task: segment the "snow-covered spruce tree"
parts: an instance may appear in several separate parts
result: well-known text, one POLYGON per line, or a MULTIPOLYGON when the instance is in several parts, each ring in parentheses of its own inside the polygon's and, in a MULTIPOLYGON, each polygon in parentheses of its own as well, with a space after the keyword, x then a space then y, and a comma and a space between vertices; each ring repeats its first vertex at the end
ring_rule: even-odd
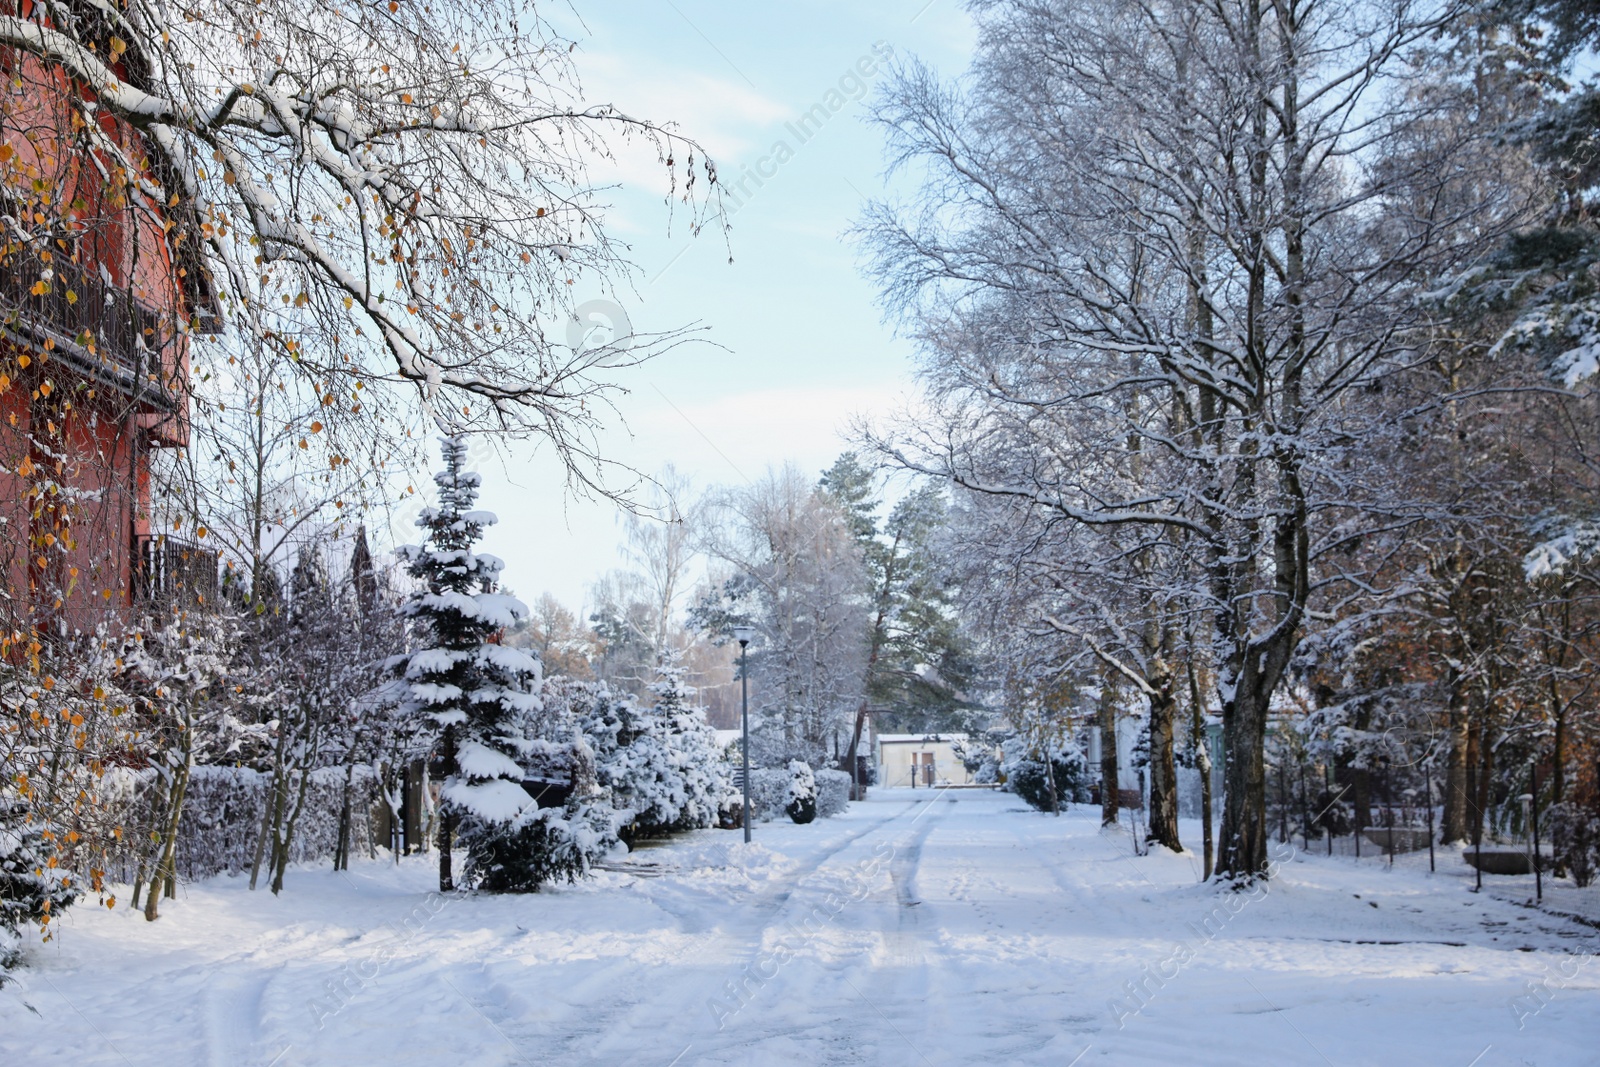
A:
POLYGON ((1006 787, 1039 811, 1056 811, 1064 804, 1088 802, 1089 797, 1087 760, 1078 745, 1068 738, 1046 743, 1049 754, 1049 767, 1043 757, 1045 749, 1030 744, 1022 735, 1012 733, 1002 741, 1002 755, 997 770, 1006 787))
POLYGON ((599 787, 609 791, 622 823, 620 835, 627 843, 668 834, 676 830, 686 799, 684 783, 669 740, 669 726, 652 707, 644 707, 627 694, 616 693, 603 683, 597 686, 581 725, 595 756, 595 771, 599 787))
POLYGON ((618 845, 619 814, 614 810, 609 793, 599 785, 595 773, 595 754, 580 727, 576 710, 585 705, 589 684, 549 677, 541 684, 539 705, 519 717, 518 735, 524 739, 522 761, 533 777, 549 782, 566 781, 565 800, 543 799, 544 804, 518 834, 515 862, 500 866, 499 873, 486 874, 481 886, 492 891, 518 887, 501 884, 511 874, 533 889, 560 878, 573 882, 618 845))
POLYGON ((439 491, 439 507, 425 509, 416 523, 428 531, 426 546, 403 546, 401 554, 422 586, 399 610, 415 626, 419 649, 392 662, 400 681, 402 712, 424 719, 438 730, 439 749, 447 769, 441 799, 440 890, 453 890, 451 842, 458 837, 467 854, 467 878, 495 890, 535 889, 537 883, 524 861, 529 836, 538 836, 539 810, 523 787, 521 719, 539 707, 540 663, 531 653, 497 644, 499 633, 528 613, 516 598, 494 591, 503 562, 471 551, 485 527, 497 521, 491 512, 473 510, 481 478, 465 468, 468 447, 460 437, 442 438, 445 467, 434 479, 439 491))
POLYGON ((0 811, 0 973, 14 966, 20 958, 20 926, 36 923, 49 939, 48 924, 80 897, 83 891, 67 870, 56 865, 57 847, 50 832, 25 800, 8 797, 0 811))
POLYGON ((817 810, 816 784, 814 774, 809 765, 802 761, 794 760, 789 763, 788 768, 790 774, 789 797, 785 810, 792 821, 798 824, 810 823, 816 818, 817 810))
POLYGON ((678 816, 672 826, 675 831, 706 828, 715 824, 724 801, 731 790, 728 768, 716 743, 715 734, 706 719, 704 708, 693 703, 694 689, 685 683, 686 672, 675 649, 662 652, 657 668, 657 679, 649 688, 655 699, 654 715, 667 729, 666 739, 671 758, 682 784, 682 801, 678 816))

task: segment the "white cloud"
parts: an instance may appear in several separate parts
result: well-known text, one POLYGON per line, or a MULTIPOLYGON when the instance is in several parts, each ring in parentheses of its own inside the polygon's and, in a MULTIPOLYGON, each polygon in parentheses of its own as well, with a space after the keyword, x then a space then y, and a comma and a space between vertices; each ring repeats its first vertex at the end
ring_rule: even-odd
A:
POLYGON ((692 473, 700 483, 723 482, 759 477, 768 468, 792 459, 804 468, 825 466, 848 446, 847 435, 852 420, 899 407, 904 387, 839 387, 817 386, 767 388, 687 401, 672 395, 670 384, 640 392, 641 401, 654 397, 658 402, 631 413, 630 420, 640 455, 672 456, 679 469, 692 473))
MULTIPOLYGON (((675 132, 699 142, 717 163, 725 165, 764 144, 761 131, 790 117, 791 109, 736 80, 608 52, 579 53, 577 57, 584 104, 611 104, 630 117, 675 125, 675 132)), ((613 161, 596 160, 592 176, 601 183, 620 182, 627 188, 662 195, 668 190, 665 168, 644 138, 612 138, 613 161)))

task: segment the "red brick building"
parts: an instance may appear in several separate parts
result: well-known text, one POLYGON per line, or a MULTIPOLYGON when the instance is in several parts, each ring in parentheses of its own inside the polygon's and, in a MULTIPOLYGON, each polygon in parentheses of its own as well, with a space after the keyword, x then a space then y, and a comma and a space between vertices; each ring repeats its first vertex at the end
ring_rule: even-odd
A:
MULTIPOLYGON (((92 94, 70 82, 61 70, 24 54, 0 52, 0 335, 0 636, 14 641, 33 631, 61 633, 125 616, 132 604, 182 571, 191 570, 201 586, 215 583, 215 554, 188 551, 149 528, 152 456, 188 444, 188 351, 193 337, 216 323, 216 304, 200 262, 198 220, 138 130, 95 107, 92 94)), ((123 50, 121 76, 137 81, 134 56, 123 50)))

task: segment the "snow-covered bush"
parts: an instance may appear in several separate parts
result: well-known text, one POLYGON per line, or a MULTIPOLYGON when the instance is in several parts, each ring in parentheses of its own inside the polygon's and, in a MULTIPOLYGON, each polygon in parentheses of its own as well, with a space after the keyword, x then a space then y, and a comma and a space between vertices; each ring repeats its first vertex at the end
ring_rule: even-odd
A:
POLYGON ((817 816, 817 788, 814 775, 809 765, 802 761, 794 760, 788 764, 789 784, 788 798, 784 810, 794 823, 801 824, 811 823, 817 816))
MULTIPOLYGON (((791 796, 792 772, 786 768, 753 768, 751 776, 751 799, 755 821, 769 821, 786 815, 791 796)), ((816 799, 816 816, 829 817, 844 810, 848 802, 850 776, 842 771, 826 769, 812 772, 816 799)), ((737 788, 732 786, 735 805, 741 802, 737 788)))
POLYGON ((753 768, 750 777, 750 788, 753 817, 758 821, 769 821, 784 813, 789 794, 789 772, 784 768, 753 768))
POLYGON ((540 708, 522 719, 523 763, 531 778, 557 787, 560 798, 525 812, 522 822, 503 844, 489 845, 481 872, 483 889, 500 890, 500 880, 506 871, 520 871, 535 887, 561 878, 571 883, 617 846, 619 814, 613 809, 610 794, 598 782, 594 751, 580 727, 580 717, 590 706, 595 694, 592 686, 568 679, 553 678, 544 680, 540 708), (504 857, 495 850, 508 849, 504 857))
POLYGON ((126 753, 131 740, 122 711, 127 699, 110 680, 115 650, 103 633, 89 639, 35 642, 32 656, 0 654, 0 971, 15 962, 21 924, 34 924, 48 937, 50 924, 81 893, 101 889, 99 851, 116 842, 117 824, 105 813, 102 761, 108 753, 126 753))
POLYGON ((974 782, 982 784, 995 784, 1001 780, 1000 766, 1003 758, 1002 747, 1006 739, 1012 735, 1011 731, 1002 729, 991 729, 963 738, 957 738, 952 741, 952 750, 974 782))
MULTIPOLYGON (((273 776, 247 767, 197 766, 191 771, 178 830, 177 871, 184 881, 247 871, 252 864, 273 776)), ((290 845, 290 863, 316 862, 332 856, 338 845, 346 772, 344 767, 323 767, 310 772, 305 804, 290 845)), ((153 816, 152 771, 108 770, 103 787, 106 815, 130 830, 148 825, 153 816)), ((375 839, 371 816, 382 800, 377 774, 368 765, 358 764, 353 771, 350 837, 354 850, 388 842, 375 839)), ((105 867, 112 880, 131 883, 141 850, 126 842, 106 852, 105 867)))
POLYGON ((732 794, 731 771, 701 708, 693 704, 693 694, 674 655, 668 653, 658 662, 658 679, 649 687, 655 702, 646 708, 627 695, 615 693, 602 683, 590 688, 580 726, 593 751, 597 781, 622 816, 622 837, 629 842, 716 825, 732 794))
POLYGON ((1600 813, 1585 805, 1567 802, 1554 805, 1548 811, 1548 824, 1556 862, 1567 868, 1577 886, 1586 887, 1592 884, 1600 867, 1600 813))
POLYGON ((817 808, 818 817, 831 817, 845 810, 849 802, 851 779, 848 773, 834 769, 821 769, 814 772, 816 786, 817 808))
POLYGON ((20 942, 19 927, 27 923, 38 924, 48 941, 50 922, 80 897, 82 890, 68 872, 56 864, 56 844, 46 837, 46 831, 32 819, 27 806, 21 802, 10 802, 0 814, 0 971, 17 963, 20 942))
POLYGON ((1050 746, 1050 767, 1046 767, 1044 759, 1019 736, 1013 735, 1002 742, 1002 759, 998 767, 999 775, 1008 790, 1015 793, 1035 809, 1049 811, 1055 806, 1089 801, 1089 774, 1086 760, 1081 750, 1069 741, 1050 746), (1050 786, 1053 775, 1055 790, 1055 802, 1053 806, 1050 786))

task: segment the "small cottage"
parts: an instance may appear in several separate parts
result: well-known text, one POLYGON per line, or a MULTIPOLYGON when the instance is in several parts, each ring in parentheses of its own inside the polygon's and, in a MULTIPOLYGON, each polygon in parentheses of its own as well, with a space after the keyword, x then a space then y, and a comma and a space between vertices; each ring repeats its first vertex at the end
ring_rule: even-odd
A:
POLYGON ((875 744, 879 787, 928 788, 947 786, 961 786, 973 784, 973 779, 953 750, 954 742, 967 740, 965 734, 883 734, 877 736, 875 744))

